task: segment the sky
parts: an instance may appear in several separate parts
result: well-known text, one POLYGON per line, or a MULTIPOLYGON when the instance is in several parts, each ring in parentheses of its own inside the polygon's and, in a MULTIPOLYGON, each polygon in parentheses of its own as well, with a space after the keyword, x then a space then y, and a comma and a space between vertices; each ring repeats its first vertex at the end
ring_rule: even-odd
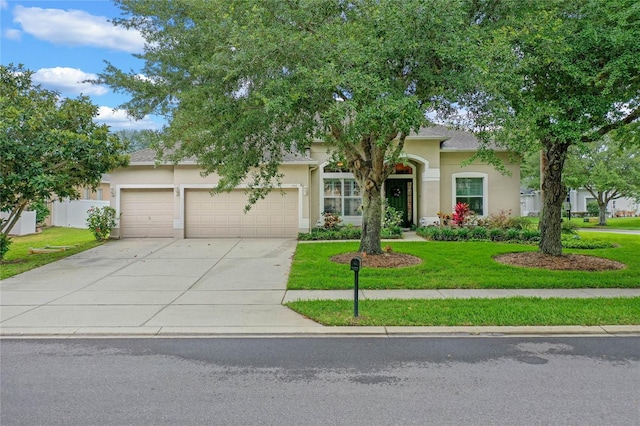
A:
POLYGON ((112 131, 127 129, 160 129, 164 123, 163 118, 150 116, 138 121, 130 120, 124 111, 116 108, 130 98, 127 94, 114 93, 108 86, 92 85, 81 81, 94 78, 105 69, 105 59, 126 72, 131 69, 138 72, 144 63, 132 55, 143 51, 144 39, 137 31, 114 26, 110 20, 121 16, 121 10, 109 0, 0 0, 0 61, 1 65, 20 64, 35 73, 31 80, 44 88, 58 91, 63 97, 74 98, 81 94, 89 96, 99 108, 99 114, 94 121, 108 124, 112 131))

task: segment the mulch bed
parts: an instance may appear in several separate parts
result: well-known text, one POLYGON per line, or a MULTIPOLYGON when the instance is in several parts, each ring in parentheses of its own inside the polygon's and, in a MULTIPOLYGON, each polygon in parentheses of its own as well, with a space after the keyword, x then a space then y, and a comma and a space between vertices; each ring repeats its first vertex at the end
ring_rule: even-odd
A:
POLYGON ((509 253, 496 256, 493 259, 500 263, 514 266, 534 268, 539 268, 551 270, 590 271, 602 271, 623 269, 627 265, 611 260, 592 256, 573 254, 558 256, 552 256, 537 252, 521 252, 519 253, 509 253))
POLYGON ((412 266, 423 263, 423 261, 418 257, 403 253, 386 253, 378 255, 364 255, 358 252, 351 252, 336 255, 330 258, 331 261, 342 264, 349 264, 354 257, 359 256, 362 260, 362 267, 381 268, 398 268, 412 266))
MULTIPOLYGON (((584 271, 602 271, 623 269, 627 265, 611 260, 592 256, 573 254, 558 256, 552 256, 536 252, 521 252, 519 253, 509 253, 496 256, 493 259, 500 263, 515 266, 533 268, 539 268, 551 270, 584 271)), ((330 258, 331 261, 342 264, 349 264, 354 257, 359 256, 362 260, 362 267, 379 268, 399 268, 417 265, 422 263, 422 259, 405 253, 386 253, 379 255, 367 255, 357 252, 350 252, 336 255, 330 258)))

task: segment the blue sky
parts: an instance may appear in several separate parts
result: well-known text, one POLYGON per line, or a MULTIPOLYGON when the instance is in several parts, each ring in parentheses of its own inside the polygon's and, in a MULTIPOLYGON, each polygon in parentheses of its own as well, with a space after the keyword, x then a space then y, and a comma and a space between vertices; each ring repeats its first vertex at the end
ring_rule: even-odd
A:
POLYGON ((144 63, 131 55, 142 52, 144 40, 137 31, 116 27, 108 20, 122 16, 120 9, 108 0, 55 0, 41 1, 19 0, 0 0, 0 61, 3 65, 22 64, 28 69, 35 72, 32 80, 45 88, 58 91, 65 97, 75 97, 82 93, 90 97, 99 108, 100 113, 96 121, 108 124, 112 130, 129 129, 158 129, 164 124, 160 117, 148 117, 137 122, 130 120, 122 110, 113 110, 128 99, 127 95, 113 93, 109 87, 81 83, 84 79, 93 78, 105 68, 105 59, 124 70, 139 70, 144 63))

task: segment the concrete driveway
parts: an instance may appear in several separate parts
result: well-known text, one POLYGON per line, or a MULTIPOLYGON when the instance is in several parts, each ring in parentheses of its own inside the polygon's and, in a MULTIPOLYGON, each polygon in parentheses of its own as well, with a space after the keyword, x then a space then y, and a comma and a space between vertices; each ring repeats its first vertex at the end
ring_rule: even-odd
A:
POLYGON ((252 333, 261 334, 267 329, 281 333, 299 333, 310 327, 321 327, 281 305, 286 289, 287 278, 296 241, 288 239, 134 239, 118 240, 79 254, 5 280, 0 283, 0 326, 2 335, 49 335, 98 334, 171 335, 252 333))

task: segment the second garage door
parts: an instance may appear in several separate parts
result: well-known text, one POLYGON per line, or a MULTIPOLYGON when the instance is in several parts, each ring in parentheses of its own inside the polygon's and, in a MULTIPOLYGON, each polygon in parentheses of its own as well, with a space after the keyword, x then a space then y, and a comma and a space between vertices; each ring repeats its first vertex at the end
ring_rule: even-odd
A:
POLYGON ((296 237, 298 232, 298 193, 296 189, 286 189, 283 194, 280 190, 274 190, 264 199, 257 202, 248 213, 244 213, 243 209, 247 202, 247 196, 244 191, 238 190, 212 196, 208 190, 188 189, 185 193, 185 238, 233 237, 296 237))

